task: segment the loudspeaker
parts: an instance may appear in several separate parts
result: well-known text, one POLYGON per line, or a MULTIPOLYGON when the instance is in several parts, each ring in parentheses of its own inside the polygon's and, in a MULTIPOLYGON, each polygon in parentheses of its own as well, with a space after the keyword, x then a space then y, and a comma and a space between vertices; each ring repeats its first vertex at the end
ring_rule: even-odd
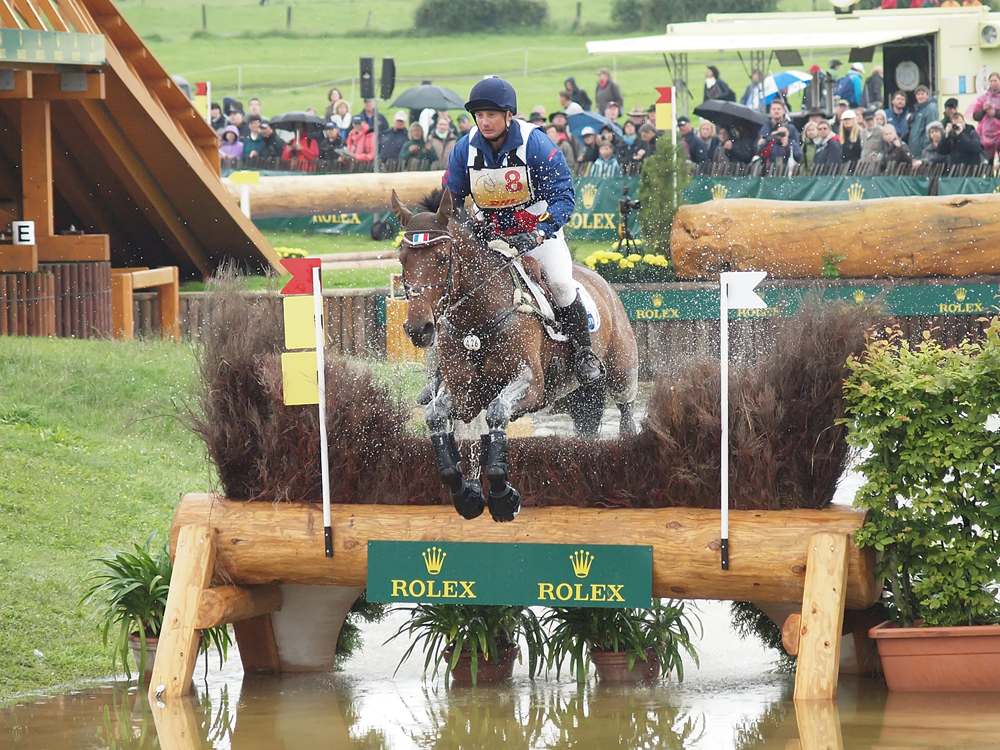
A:
POLYGON ((374 57, 368 56, 362 56, 360 59, 360 94, 363 99, 375 99, 374 57))
POLYGON ((382 57, 382 72, 380 84, 381 88, 380 95, 382 100, 387 100, 391 98, 394 89, 395 79, 395 65, 393 57, 382 57))

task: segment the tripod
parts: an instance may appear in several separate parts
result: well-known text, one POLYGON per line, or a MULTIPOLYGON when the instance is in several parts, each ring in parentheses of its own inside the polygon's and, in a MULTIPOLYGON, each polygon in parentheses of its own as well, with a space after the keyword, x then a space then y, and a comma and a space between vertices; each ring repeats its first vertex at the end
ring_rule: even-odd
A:
POLYGON ((620 201, 620 221, 618 229, 619 240, 615 247, 615 251, 627 256, 637 252, 636 245, 636 241, 629 225, 629 219, 632 211, 632 207, 628 205, 623 205, 627 199, 620 201))

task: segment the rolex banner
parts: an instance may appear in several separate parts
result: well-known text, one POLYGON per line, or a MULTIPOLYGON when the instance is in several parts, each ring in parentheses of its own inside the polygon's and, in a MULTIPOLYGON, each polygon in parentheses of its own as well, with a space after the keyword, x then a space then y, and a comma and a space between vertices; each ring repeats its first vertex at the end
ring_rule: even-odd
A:
POLYGON ((652 546, 433 542, 370 541, 368 545, 367 600, 375 602, 390 602, 579 607, 649 607, 652 599, 652 546))
POLYGON ((802 201, 857 201, 881 198, 907 196, 927 196, 929 191, 929 179, 910 177, 870 177, 836 176, 781 178, 749 177, 699 177, 693 177, 684 191, 685 202, 695 204, 723 198, 751 198, 771 200, 802 201))

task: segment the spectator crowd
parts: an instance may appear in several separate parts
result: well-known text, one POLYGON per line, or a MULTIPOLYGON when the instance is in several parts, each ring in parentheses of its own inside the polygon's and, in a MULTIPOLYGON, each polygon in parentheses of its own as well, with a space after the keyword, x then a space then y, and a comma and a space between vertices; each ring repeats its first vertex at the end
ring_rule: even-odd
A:
MULTIPOLYGON (((715 164, 758 165, 770 175, 832 173, 841 164, 866 165, 866 172, 899 174, 924 165, 961 165, 971 167, 994 163, 1000 143, 1000 73, 990 73, 988 90, 977 97, 963 114, 956 99, 946 99, 942 116, 936 95, 923 84, 911 93, 897 91, 884 103, 882 69, 876 65, 866 78, 864 64, 855 62, 841 75, 843 64, 834 58, 826 70, 812 66, 813 81, 832 87, 836 99, 833 113, 817 108, 792 114, 782 91, 766 106, 767 121, 761 126, 742 118, 719 119, 720 126, 705 118, 696 125, 686 116, 677 117, 678 141, 697 170, 710 171, 715 164)), ((318 166, 351 172, 378 159, 384 171, 443 168, 458 139, 474 125, 465 112, 453 120, 448 110, 398 110, 390 122, 368 98, 357 113, 334 87, 321 118, 313 108, 306 110, 309 122, 296 122, 285 115, 278 126, 261 113, 260 99, 251 98, 245 114, 242 103, 231 98, 211 105, 211 124, 220 137, 220 155, 230 167, 237 164, 314 171, 318 166), (277 130, 291 133, 287 141, 277 130)), ((558 94, 559 108, 549 114, 542 105, 516 116, 542 128, 577 174, 604 177, 638 174, 645 159, 655 154, 663 129, 657 126, 655 105, 626 108, 622 90, 607 68, 599 69, 592 96, 570 76, 558 94), (569 117, 593 112, 593 124, 571 133, 569 117)), ((705 68, 704 101, 737 102, 736 92, 723 79, 717 66, 705 68)), ((756 69, 738 102, 760 111, 765 105, 764 76, 756 69)))

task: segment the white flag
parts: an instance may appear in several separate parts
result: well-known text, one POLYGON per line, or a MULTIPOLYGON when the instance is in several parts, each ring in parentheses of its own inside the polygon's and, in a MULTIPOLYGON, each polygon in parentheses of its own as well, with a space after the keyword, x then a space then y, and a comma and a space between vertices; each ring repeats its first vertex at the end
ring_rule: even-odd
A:
POLYGON ((765 271, 748 271, 746 272, 728 272, 720 273, 720 284, 724 286, 722 290, 728 309, 762 309, 767 307, 766 302, 753 290, 767 275, 765 271))

